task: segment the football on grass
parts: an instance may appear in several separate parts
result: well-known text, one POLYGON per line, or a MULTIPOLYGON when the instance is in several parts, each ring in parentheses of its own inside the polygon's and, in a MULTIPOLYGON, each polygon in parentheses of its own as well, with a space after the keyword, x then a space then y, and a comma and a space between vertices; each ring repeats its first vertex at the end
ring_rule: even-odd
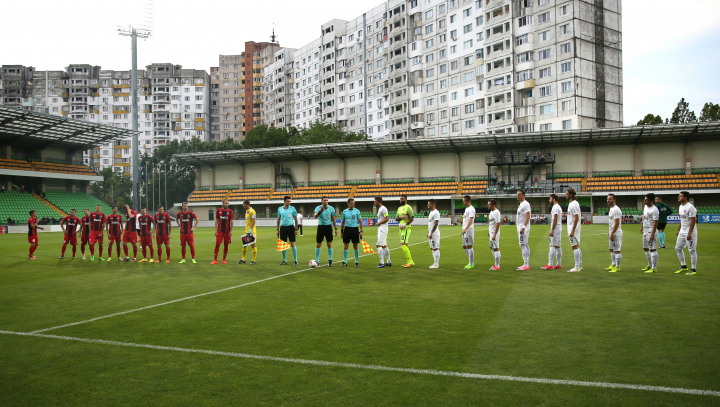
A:
POLYGON ((312 268, 316 268, 318 266, 318 262, 315 260, 310 260, 309 262, 309 266, 312 268))

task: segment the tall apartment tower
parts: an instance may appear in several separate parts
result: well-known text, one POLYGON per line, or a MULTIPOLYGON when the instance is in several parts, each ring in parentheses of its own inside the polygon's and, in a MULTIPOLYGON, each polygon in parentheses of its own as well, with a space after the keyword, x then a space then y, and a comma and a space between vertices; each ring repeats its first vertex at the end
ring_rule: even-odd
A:
POLYGON ((274 62, 263 69, 262 96, 262 117, 263 123, 271 127, 289 127, 292 120, 292 115, 294 111, 294 102, 295 98, 293 89, 295 81, 290 72, 294 68, 293 57, 297 50, 289 48, 282 48, 273 55, 274 62))
POLYGON ((244 106, 245 117, 244 122, 243 137, 255 126, 263 123, 262 116, 262 91, 263 69, 274 62, 274 53, 280 49, 279 44, 266 42, 257 43, 253 41, 245 42, 245 50, 243 54, 245 83, 244 96, 245 97, 244 106))
POLYGON ((211 96, 212 104, 211 108, 213 140, 219 141, 230 138, 240 142, 244 139, 245 131, 244 127, 245 121, 245 90, 244 59, 242 55, 220 55, 218 68, 211 68, 212 84, 211 96))

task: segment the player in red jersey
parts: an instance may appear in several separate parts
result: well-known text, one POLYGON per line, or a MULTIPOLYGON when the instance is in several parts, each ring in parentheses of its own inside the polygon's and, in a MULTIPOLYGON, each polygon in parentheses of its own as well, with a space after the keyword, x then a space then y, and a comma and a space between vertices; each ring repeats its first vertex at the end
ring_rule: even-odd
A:
POLYGON ((123 221, 122 217, 118 212, 118 206, 112 206, 112 214, 108 216, 106 222, 109 242, 108 253, 108 257, 107 261, 112 261, 112 249, 113 243, 115 243, 117 255, 118 258, 120 258, 120 245, 122 237, 123 231, 123 221))
POLYGON ((90 260, 94 262, 95 243, 99 241, 99 260, 105 260, 102 256, 103 251, 104 231, 107 221, 107 216, 102 211, 101 205, 96 205, 96 211, 90 214, 90 250, 91 256, 90 260))
POLYGON ((184 202, 182 205, 182 211, 177 214, 177 224, 180 229, 180 240, 182 256, 182 260, 178 263, 186 263, 185 257, 186 253, 186 244, 190 246, 190 249, 193 263, 196 263, 195 257, 194 238, 193 233, 198 221, 197 217, 193 212, 188 209, 188 203, 184 202))
POLYGON ((216 245, 215 247, 213 265, 217 264, 217 258, 219 251, 220 244, 224 242, 224 253, 222 263, 227 264, 226 258, 228 251, 228 247, 231 242, 232 231, 233 227, 234 214, 233 210, 229 208, 229 200, 225 199, 222 204, 222 208, 217 209, 215 216, 215 227, 216 245))
POLYGON ((125 205, 123 210, 125 214, 126 224, 124 231, 123 238, 123 246, 125 257, 122 261, 130 261, 128 254, 128 243, 131 243, 133 248, 133 257, 132 261, 136 261, 137 253, 137 224, 136 222, 137 212, 131 209, 129 205, 125 205))
POLYGON ((80 223, 80 219, 76 215, 76 210, 72 209, 70 214, 61 220, 60 225, 63 230, 64 234, 64 242, 62 246, 62 250, 61 254, 60 259, 63 259, 66 249, 67 244, 71 244, 73 251, 73 259, 77 258, 76 257, 77 243, 77 235, 78 227, 80 223))
POLYGON ((171 218, 168 213, 165 212, 163 206, 159 206, 158 211, 155 217, 155 226, 156 242, 158 247, 157 251, 158 255, 158 259, 155 263, 160 263, 162 260, 162 250, 161 245, 165 245, 167 257, 166 263, 170 263, 170 239, 172 226, 171 223, 171 218))
POLYGON ((84 212, 85 216, 82 217, 80 221, 80 227, 82 232, 81 237, 81 252, 83 256, 82 259, 84 260, 86 259, 85 254, 85 248, 89 241, 90 229, 90 213, 89 209, 85 209, 84 212))
POLYGON ((148 262, 153 263, 154 253, 152 238, 152 226, 154 223, 154 218, 150 215, 147 214, 147 208, 141 208, 141 213, 138 218, 140 237, 140 242, 142 250, 143 258, 140 262, 148 262), (150 259, 148 261, 146 256, 148 246, 150 250, 150 259))
POLYGON ((35 210, 29 211, 30 217, 28 221, 28 241, 30 244, 29 255, 29 259, 33 260, 37 258, 34 255, 35 250, 37 249, 38 243, 37 229, 45 230, 43 229, 45 228, 37 226, 38 222, 37 214, 35 210))

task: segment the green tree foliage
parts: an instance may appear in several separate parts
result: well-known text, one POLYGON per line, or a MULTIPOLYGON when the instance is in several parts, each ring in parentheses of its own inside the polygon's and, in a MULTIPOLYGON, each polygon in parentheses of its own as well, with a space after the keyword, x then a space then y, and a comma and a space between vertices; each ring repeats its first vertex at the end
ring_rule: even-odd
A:
POLYGON ((663 122, 662 118, 658 115, 656 116, 650 113, 649 112, 642 120, 638 121, 637 125, 655 125, 662 124, 663 122))
POLYGON ((689 109, 689 103, 684 100, 686 99, 682 98, 673 112, 671 118, 669 119, 669 123, 676 124, 698 122, 694 112, 689 109))
POLYGON ((366 141, 370 139, 363 133, 349 133, 342 127, 330 124, 315 122, 308 128, 304 128, 299 130, 297 135, 290 139, 290 145, 297 145, 320 144, 330 143, 349 142, 366 141))
POLYGON ((120 171, 114 171, 112 166, 102 170, 99 175, 103 176, 103 181, 92 183, 90 187, 90 193, 94 196, 111 206, 116 205, 120 207, 127 204, 131 204, 131 199, 132 181, 131 177, 125 175, 120 171))
POLYGON ((699 120, 702 122, 713 121, 720 121, 720 105, 711 102, 707 102, 704 106, 701 112, 699 120))

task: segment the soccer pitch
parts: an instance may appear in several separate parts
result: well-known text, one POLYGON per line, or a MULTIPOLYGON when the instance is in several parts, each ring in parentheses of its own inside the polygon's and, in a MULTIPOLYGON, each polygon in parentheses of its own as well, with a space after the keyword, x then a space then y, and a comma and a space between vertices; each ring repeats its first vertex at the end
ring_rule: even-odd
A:
MULTIPOLYGON (((461 246, 460 226, 442 227, 440 269, 427 269, 432 260, 423 225, 415 227, 409 244, 416 266, 405 270, 396 227, 389 234, 392 268, 376 269, 377 255, 361 256, 360 267, 341 268, 343 243, 336 239, 333 267, 327 268, 327 250, 323 244, 320 268, 308 269, 308 260, 314 258, 315 229, 305 228, 305 237, 298 237, 299 266, 281 266, 273 228, 258 228, 258 265, 236 265, 242 248, 237 234, 227 264, 211 265, 215 239, 211 229, 196 229, 196 263, 180 264, 179 238, 174 231, 170 264, 105 262, 73 259, 70 246, 64 260, 59 260, 62 233, 41 233, 36 261, 28 261, 26 235, 0 235, 4 252, 0 278, 0 405, 382 405, 720 405, 720 278, 717 272, 720 226, 703 224, 699 226, 698 275, 675 275, 679 265, 674 248, 677 225, 667 225, 667 249, 659 249, 658 274, 645 274, 640 225, 624 225, 623 267, 618 274, 603 271, 610 263, 606 225, 582 226, 583 272, 567 273, 573 264, 572 252, 563 229, 563 270, 547 270, 549 225, 531 227, 531 271, 515 271, 522 263, 514 225, 501 228, 501 271, 488 271, 493 263, 484 226, 476 226, 475 270, 463 270, 467 260, 461 246)), ((376 228, 366 227, 366 240, 374 246, 376 228)))

